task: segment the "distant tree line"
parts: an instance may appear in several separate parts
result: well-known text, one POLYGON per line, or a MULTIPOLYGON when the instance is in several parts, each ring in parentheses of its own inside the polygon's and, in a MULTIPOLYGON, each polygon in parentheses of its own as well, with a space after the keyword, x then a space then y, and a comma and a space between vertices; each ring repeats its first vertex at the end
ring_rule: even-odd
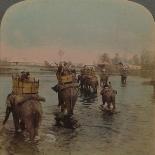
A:
POLYGON ((121 62, 126 64, 131 65, 141 66, 142 69, 150 69, 154 68, 155 62, 155 54, 152 54, 154 53, 146 50, 145 50, 140 54, 134 54, 130 56, 124 55, 123 56, 118 53, 117 53, 113 56, 111 57, 107 54, 109 53, 103 53, 99 58, 99 63, 106 63, 116 65, 120 63, 121 62))

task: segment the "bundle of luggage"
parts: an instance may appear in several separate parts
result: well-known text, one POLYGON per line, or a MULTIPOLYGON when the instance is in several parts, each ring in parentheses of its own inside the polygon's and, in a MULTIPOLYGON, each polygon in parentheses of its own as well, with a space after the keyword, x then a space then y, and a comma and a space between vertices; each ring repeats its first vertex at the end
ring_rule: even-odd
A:
POLYGON ((65 62, 64 64, 60 63, 58 66, 57 72, 56 74, 58 82, 58 84, 56 86, 52 87, 53 90, 57 92, 59 90, 65 89, 71 87, 78 87, 76 76, 76 70, 69 66, 71 65, 65 62))
POLYGON ((19 95, 22 94, 38 94, 39 88, 39 80, 37 80, 34 78, 30 77, 30 76, 29 72, 21 72, 21 74, 17 74, 12 76, 12 90, 13 94, 19 95))
POLYGON ((81 74, 84 75, 91 76, 95 76, 95 70, 94 69, 89 67, 88 69, 88 67, 85 67, 81 70, 81 74))

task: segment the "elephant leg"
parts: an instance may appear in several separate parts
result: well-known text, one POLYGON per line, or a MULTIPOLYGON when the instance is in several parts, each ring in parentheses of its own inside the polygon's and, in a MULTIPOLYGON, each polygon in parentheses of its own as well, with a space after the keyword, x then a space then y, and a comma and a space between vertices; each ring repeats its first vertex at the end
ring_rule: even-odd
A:
POLYGON ((73 95, 67 105, 67 111, 69 115, 73 115, 74 106, 75 106, 77 99, 77 94, 73 95))
POLYGON ((69 115, 73 115, 73 104, 71 100, 70 102, 68 102, 66 103, 67 113, 69 115))
POLYGON ((98 82, 97 84, 96 82, 94 89, 95 87, 95 93, 97 93, 98 82))
POLYGON ((100 79, 100 85, 102 88, 102 79, 100 79))
POLYGON ((11 112, 11 107, 8 107, 7 105, 6 111, 5 118, 3 122, 3 124, 4 126, 7 121, 11 112))
POLYGON ((25 122, 26 127, 27 131, 29 134, 29 136, 30 140, 34 140, 35 134, 35 130, 33 125, 32 118, 28 118, 30 119, 27 118, 27 119, 25 122))
POLYGON ((83 89, 83 87, 81 83, 80 84, 80 88, 83 89))
POLYGON ((72 102, 71 113, 74 114, 73 110, 74 112, 74 109, 77 99, 77 97, 75 97, 72 102))
POLYGON ((127 78, 126 76, 125 79, 125 83, 126 85, 127 78))
POLYGON ((115 97, 112 102, 113 108, 114 111, 116 108, 115 101, 115 97))
POLYGON ((105 98, 106 97, 102 96, 102 102, 104 106, 106 102, 105 99, 105 98))
POLYGON ((80 88, 83 89, 83 84, 81 80, 80 83, 80 88))
POLYGON ((124 80, 123 76, 121 76, 121 80, 122 84, 124 84, 124 80))
POLYGON ((110 108, 111 103, 107 102, 107 106, 109 110, 111 107, 110 108))
POLYGON ((108 81, 108 77, 106 77, 105 82, 107 85, 108 81))
POLYGON ((30 138, 30 140, 34 140, 35 136, 35 130, 33 128, 29 130, 30 138))
POLYGON ((21 130, 24 131, 25 129, 25 122, 22 120, 21 119, 20 126, 21 130))
POLYGON ((13 113, 13 119, 15 128, 15 132, 19 132, 18 131, 20 127, 19 121, 19 117, 17 113, 13 112, 12 115, 13 113))
POLYGON ((58 107, 62 106, 60 105, 63 104, 63 102, 61 98, 61 95, 58 91, 58 107))
POLYGON ((65 108, 66 107, 64 103, 62 104, 61 105, 61 112, 63 112, 64 114, 65 108))
POLYGON ((95 92, 96 94, 97 92, 97 87, 96 85, 95 92))
POLYGON ((35 128, 34 130, 35 134, 34 132, 35 136, 36 136, 40 135, 38 133, 38 128, 35 128))

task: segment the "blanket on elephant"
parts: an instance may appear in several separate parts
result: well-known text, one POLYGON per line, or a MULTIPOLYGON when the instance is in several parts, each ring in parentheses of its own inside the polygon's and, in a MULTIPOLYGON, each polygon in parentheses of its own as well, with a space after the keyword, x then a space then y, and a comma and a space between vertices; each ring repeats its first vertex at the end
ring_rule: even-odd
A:
POLYGON ((67 83, 69 84, 59 85, 58 84, 58 89, 61 90, 73 87, 79 87, 79 84, 77 83, 67 83))
MULTIPOLYGON (((40 96, 37 94, 31 94, 17 95, 12 94, 14 99, 14 103, 16 104, 20 104, 25 102, 29 100, 33 100, 45 102, 45 98, 40 96)), ((11 104, 7 102, 6 102, 7 106, 12 106, 8 104, 11 104)))
POLYGON ((79 84, 77 83, 68 83, 64 84, 58 84, 51 88, 56 92, 58 92, 60 90, 61 92, 61 90, 73 87, 78 88, 79 86, 79 84))
POLYGON ((109 94, 110 96, 111 92, 112 94, 114 90, 112 88, 106 87, 101 91, 100 95, 101 94, 102 95, 109 94))

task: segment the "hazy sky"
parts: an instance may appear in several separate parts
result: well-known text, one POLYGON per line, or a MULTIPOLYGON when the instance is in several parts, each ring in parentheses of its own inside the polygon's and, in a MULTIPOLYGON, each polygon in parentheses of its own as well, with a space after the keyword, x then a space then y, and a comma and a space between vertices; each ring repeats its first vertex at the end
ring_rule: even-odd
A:
POLYGON ((21 60, 25 59, 27 61, 42 61, 46 60, 55 62, 58 57, 58 50, 61 49, 65 51, 64 58, 70 60, 72 59, 77 62, 92 62, 97 59, 97 58, 100 53, 106 52, 110 54, 118 52, 128 55, 129 54, 140 52, 146 49, 151 51, 154 49, 155 35, 155 24, 151 15, 144 7, 126 0, 29 0, 18 4, 10 8, 4 17, 2 24, 2 57, 8 57, 12 60, 21 60))

